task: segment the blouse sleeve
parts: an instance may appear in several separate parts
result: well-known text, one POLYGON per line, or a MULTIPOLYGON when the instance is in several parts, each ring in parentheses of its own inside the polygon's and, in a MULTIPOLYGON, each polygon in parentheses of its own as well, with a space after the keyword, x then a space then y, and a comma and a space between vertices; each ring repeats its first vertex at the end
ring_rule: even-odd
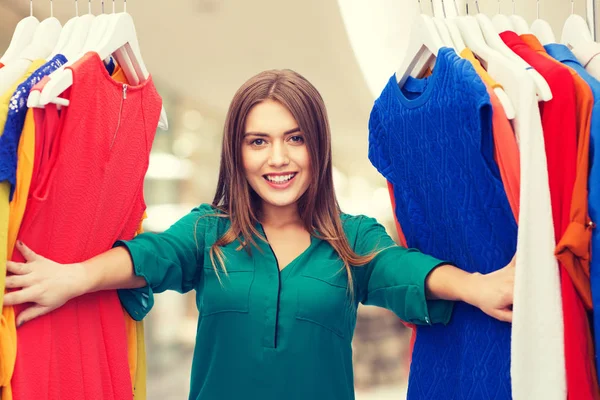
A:
POLYGON ((154 302, 153 294, 171 290, 183 293, 187 292, 197 287, 201 274, 205 244, 205 232, 209 219, 207 215, 216 213, 209 205, 203 205, 194 209, 162 233, 143 233, 128 241, 119 241, 115 243, 115 247, 122 246, 127 249, 132 260, 135 274, 146 279, 147 286, 137 289, 124 289, 118 291, 122 305, 133 318, 138 321, 144 318, 153 306, 154 302))
POLYGON ((355 269, 356 273, 359 299, 363 304, 379 306, 391 310, 404 321, 415 324, 428 325, 439 323, 447 324, 451 317, 453 302, 441 300, 427 300, 425 293, 425 279, 434 268, 443 264, 451 264, 421 253, 414 249, 408 249, 397 246, 386 232, 384 227, 371 218, 362 217, 358 227, 354 251, 362 255, 367 255, 374 251, 380 251, 370 263, 355 269))

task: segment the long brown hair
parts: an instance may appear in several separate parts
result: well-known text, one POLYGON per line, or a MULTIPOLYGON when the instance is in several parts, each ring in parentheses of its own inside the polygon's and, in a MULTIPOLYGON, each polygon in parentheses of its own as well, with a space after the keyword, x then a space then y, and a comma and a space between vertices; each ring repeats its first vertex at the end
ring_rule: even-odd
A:
POLYGON ((243 168, 242 153, 242 145, 247 115, 254 106, 268 99, 279 102, 290 111, 304 134, 311 162, 311 170, 314 176, 307 190, 299 200, 298 209, 305 228, 314 236, 329 242, 344 263, 348 278, 350 291, 353 286, 351 267, 363 265, 371 261, 376 254, 358 255, 352 249, 343 230, 340 214, 340 208, 334 192, 332 168, 331 134, 326 109, 322 98, 316 88, 301 75, 291 70, 267 70, 251 78, 238 89, 230 105, 225 122, 218 186, 212 205, 232 221, 229 230, 213 244, 210 250, 210 257, 216 272, 215 256, 226 273, 221 247, 229 244, 239 239, 244 248, 255 244, 254 237, 266 240, 255 227, 260 217, 257 213, 261 208, 261 200, 247 182, 243 168))

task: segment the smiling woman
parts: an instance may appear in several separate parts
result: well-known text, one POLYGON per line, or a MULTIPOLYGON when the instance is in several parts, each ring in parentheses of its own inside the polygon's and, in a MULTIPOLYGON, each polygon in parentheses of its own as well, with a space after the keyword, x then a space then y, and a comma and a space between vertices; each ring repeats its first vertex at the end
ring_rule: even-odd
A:
POLYGON ((218 189, 212 204, 202 204, 162 233, 144 233, 129 241, 118 241, 112 249, 82 263, 62 265, 34 253, 22 243, 17 244, 27 263, 6 263, 12 275, 6 279, 7 288, 19 290, 6 294, 5 304, 34 303, 17 316, 20 325, 34 318, 52 318, 52 311, 78 296, 102 290, 119 289, 121 302, 132 317, 140 321, 154 305, 154 294, 169 290, 181 292, 196 291, 199 316, 189 398, 197 400, 251 398, 266 400, 353 399, 352 341, 359 303, 389 308, 404 321, 423 325, 444 324, 450 320, 454 301, 464 301, 503 321, 511 320, 514 261, 502 269, 485 275, 468 273, 455 266, 414 250, 396 246, 380 224, 365 215, 352 216, 341 212, 334 194, 330 130, 323 100, 315 88, 299 74, 289 70, 271 70, 251 78, 235 94, 225 122, 218 189))
POLYGON ((298 126, 294 117, 286 107, 274 100, 265 100, 252 108, 247 117, 242 154, 243 163, 248 182, 256 194, 267 204, 276 206, 289 205, 294 205, 307 190, 311 179, 311 167, 310 158, 303 134, 298 126))

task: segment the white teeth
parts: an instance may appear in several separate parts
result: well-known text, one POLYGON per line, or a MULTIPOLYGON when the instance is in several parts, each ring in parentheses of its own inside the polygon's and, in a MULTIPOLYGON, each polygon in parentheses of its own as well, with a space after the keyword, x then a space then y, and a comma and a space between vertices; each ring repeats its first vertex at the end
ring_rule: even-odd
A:
POLYGON ((296 175, 294 174, 288 174, 290 175, 286 175, 272 176, 268 175, 266 176, 267 180, 268 180, 275 183, 284 183, 288 181, 294 177, 296 175))

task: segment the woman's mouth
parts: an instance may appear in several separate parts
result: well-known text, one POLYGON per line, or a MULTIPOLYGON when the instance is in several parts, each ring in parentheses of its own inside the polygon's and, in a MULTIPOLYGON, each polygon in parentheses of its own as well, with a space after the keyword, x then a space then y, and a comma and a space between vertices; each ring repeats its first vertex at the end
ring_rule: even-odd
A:
POLYGON ((279 174, 267 174, 262 176, 267 182, 270 186, 279 189, 285 189, 290 185, 297 174, 298 173, 294 172, 289 173, 279 174))

